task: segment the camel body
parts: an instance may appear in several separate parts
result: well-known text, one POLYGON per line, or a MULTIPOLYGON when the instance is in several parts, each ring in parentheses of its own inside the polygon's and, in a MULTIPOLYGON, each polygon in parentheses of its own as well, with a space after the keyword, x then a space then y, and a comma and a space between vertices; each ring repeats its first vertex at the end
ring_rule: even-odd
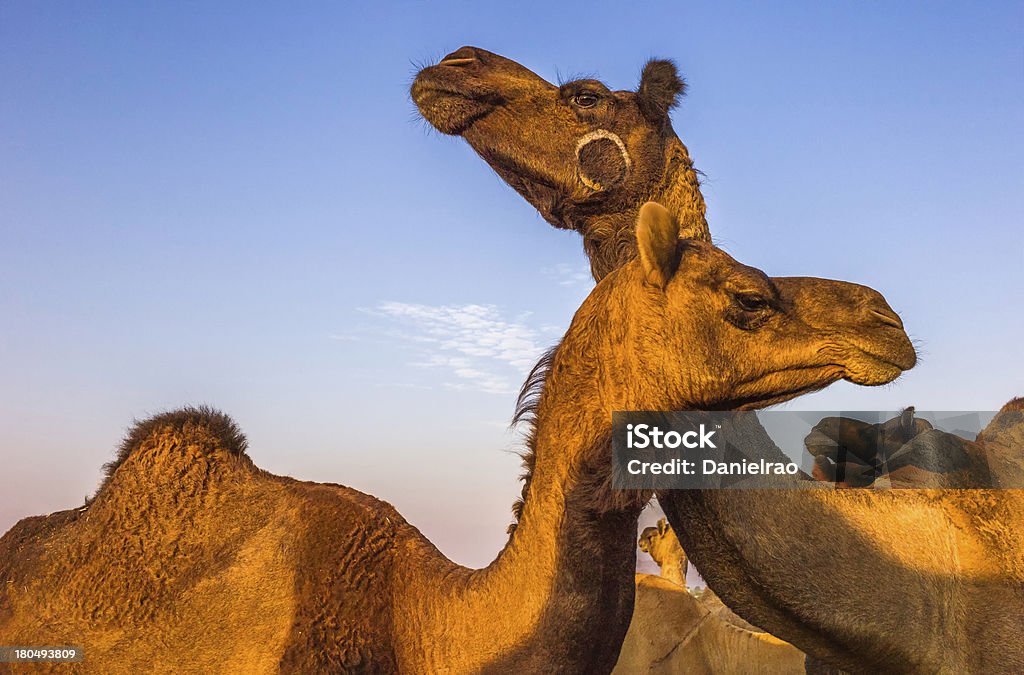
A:
POLYGON ((802 674, 804 670, 804 655, 791 645, 764 632, 754 631, 727 620, 683 588, 662 577, 637 574, 637 588, 633 618, 619 657, 614 673, 624 675, 645 673, 658 674, 686 673, 697 675, 769 675, 802 674))
MULTIPOLYGON (((1024 671, 1024 644, 1018 638, 1024 619, 1024 489, 865 489, 814 490, 664 491, 657 496, 684 549, 713 589, 741 617, 798 646, 813 657, 852 672, 905 672, 1008 673, 1024 671)), ((996 458, 1024 455, 1019 439, 1024 423, 1021 400, 1008 403, 979 436, 996 458)), ((768 458, 780 457, 780 452, 765 435, 760 450, 768 458)))
POLYGON ((640 258, 609 275, 585 300, 559 346, 543 359, 530 377, 517 416, 531 419, 523 497, 509 541, 489 567, 475 571, 453 564, 386 504, 348 488, 272 476, 256 468, 245 454, 245 440, 229 418, 208 410, 188 409, 144 421, 127 437, 95 498, 82 509, 20 522, 0 540, 0 643, 82 645, 88 661, 78 668, 96 672, 152 670, 331 672, 611 672, 633 611, 637 517, 651 494, 611 490, 611 414, 613 410, 735 405, 736 399, 774 403, 846 378, 863 383, 890 381, 915 361, 908 337, 879 293, 855 284, 807 278, 772 278, 740 264, 706 242, 679 240, 679 225, 663 207, 649 203, 640 210, 637 235, 640 258))

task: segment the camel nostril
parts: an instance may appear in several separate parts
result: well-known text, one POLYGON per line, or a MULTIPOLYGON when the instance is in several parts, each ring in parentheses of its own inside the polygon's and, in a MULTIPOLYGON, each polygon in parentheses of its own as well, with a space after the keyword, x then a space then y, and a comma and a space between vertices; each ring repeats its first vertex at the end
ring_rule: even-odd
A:
POLYGON ((445 56, 438 65, 453 66, 461 66, 471 64, 478 60, 478 54, 476 48, 465 46, 445 56))
POLYGON ((897 314, 888 308, 882 309, 874 309, 874 308, 869 311, 870 315, 874 317, 885 325, 902 330, 904 329, 902 321, 897 314))

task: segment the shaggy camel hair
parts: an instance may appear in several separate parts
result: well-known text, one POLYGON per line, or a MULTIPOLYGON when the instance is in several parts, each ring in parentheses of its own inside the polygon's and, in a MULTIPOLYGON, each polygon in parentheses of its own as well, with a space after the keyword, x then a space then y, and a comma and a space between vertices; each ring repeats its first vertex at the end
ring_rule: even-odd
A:
POLYGON ((773 278, 736 262, 706 242, 678 240, 678 226, 664 209, 654 204, 642 209, 637 230, 641 255, 594 287, 544 368, 543 387, 527 407, 533 423, 528 454, 530 469, 518 526, 493 564, 479 571, 454 565, 388 504, 344 486, 302 482, 265 473, 252 464, 235 424, 218 412, 190 409, 144 421, 129 435, 96 497, 83 508, 22 520, 0 542, 0 644, 78 644, 86 650, 85 669, 95 672, 184 671, 285 672, 608 672, 614 666, 631 617, 635 590, 635 545, 637 516, 650 495, 611 490, 611 412, 623 409, 734 407, 741 401, 778 401, 821 387, 840 373, 856 380, 891 380, 915 362, 912 346, 880 294, 860 285, 809 278, 773 278), (765 305, 777 308, 777 319, 764 322, 765 305))
MULTIPOLYGON (((902 490, 897 493, 824 492, 666 491, 657 496, 686 550, 712 588, 741 616, 822 660, 856 672, 977 672, 1024 671, 1024 642, 1017 637, 1024 610, 1024 493, 1016 490, 933 493, 902 490)), ((596 280, 636 254, 628 211, 647 198, 664 203, 696 236, 705 236, 704 205, 689 157, 669 126, 667 114, 683 88, 669 61, 649 62, 637 92, 610 92, 599 82, 583 79, 556 88, 520 65, 480 49, 464 47, 418 75, 411 93, 423 116, 441 132, 463 136, 483 159, 553 224, 581 231, 596 280), (606 132, 625 166, 610 189, 594 190, 583 177, 590 172, 588 158, 573 152, 606 132)), ((1020 438, 1010 443, 1006 462, 1013 465, 1024 453, 1020 438)), ((848 379, 865 385, 884 382, 837 373, 829 380, 848 379)), ((749 408, 771 402, 737 397, 734 407, 749 408)), ((774 308, 765 307, 765 321, 777 318, 774 308)), ((606 142, 605 163, 615 154, 606 142)), ((895 316, 878 318, 901 325, 895 316)), ((765 453, 777 450, 766 440, 765 453)))
POLYGON ((476 47, 463 47, 419 72, 410 92, 423 117, 442 133, 462 136, 499 175, 537 209, 551 225, 580 232, 589 257, 594 278, 598 280, 636 255, 634 226, 639 208, 650 199, 667 207, 680 223, 683 238, 710 240, 698 177, 686 148, 672 130, 669 113, 683 94, 685 85, 671 61, 651 60, 644 67, 637 91, 612 91, 598 80, 584 79, 553 85, 514 61, 476 47))

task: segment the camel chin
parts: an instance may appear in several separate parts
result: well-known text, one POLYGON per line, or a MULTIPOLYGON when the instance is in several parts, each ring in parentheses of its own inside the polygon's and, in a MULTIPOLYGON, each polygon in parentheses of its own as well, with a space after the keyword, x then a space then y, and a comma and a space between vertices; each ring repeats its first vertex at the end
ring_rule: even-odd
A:
POLYGON ((842 379, 860 386, 880 386, 888 384, 899 378, 903 373, 905 369, 900 366, 862 351, 857 356, 851 359, 844 369, 845 373, 842 379))

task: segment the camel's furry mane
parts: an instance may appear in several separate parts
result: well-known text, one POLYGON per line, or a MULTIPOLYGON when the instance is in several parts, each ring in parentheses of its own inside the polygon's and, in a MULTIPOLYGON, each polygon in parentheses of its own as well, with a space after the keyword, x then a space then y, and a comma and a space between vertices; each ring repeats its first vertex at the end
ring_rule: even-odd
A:
POLYGON ((547 350, 532 368, 522 386, 518 395, 515 411, 510 426, 514 428, 522 423, 527 425, 524 437, 526 447, 520 454, 523 461, 523 472, 520 477, 523 482, 521 496, 516 499, 512 507, 514 522, 507 527, 509 535, 513 532, 520 519, 533 472, 536 458, 535 454, 537 413, 545 385, 561 342, 559 342, 547 350))
POLYGON ((149 439, 167 427, 188 433, 200 429, 217 439, 220 447, 235 455, 244 455, 247 449, 247 439, 234 420, 225 413, 205 405, 190 406, 156 415, 134 423, 119 446, 115 458, 103 466, 104 478, 98 492, 108 484, 119 467, 140 447, 149 439))
MULTIPOLYGON (((528 426, 524 435, 525 449, 520 453, 524 470, 520 477, 523 482, 521 495, 512 506, 514 520, 506 530, 510 535, 514 532, 521 518, 535 468, 538 412, 547 381, 563 342, 559 342, 545 352, 533 367, 521 388, 511 426, 523 423, 528 426)), ((650 498, 650 494, 646 492, 631 493, 613 490, 610 466, 604 465, 611 462, 611 452, 597 452, 598 447, 610 445, 611 440, 610 432, 593 441, 594 452, 583 453, 597 459, 579 467, 578 479, 582 489, 580 505, 598 512, 636 508, 638 512, 650 498)))

